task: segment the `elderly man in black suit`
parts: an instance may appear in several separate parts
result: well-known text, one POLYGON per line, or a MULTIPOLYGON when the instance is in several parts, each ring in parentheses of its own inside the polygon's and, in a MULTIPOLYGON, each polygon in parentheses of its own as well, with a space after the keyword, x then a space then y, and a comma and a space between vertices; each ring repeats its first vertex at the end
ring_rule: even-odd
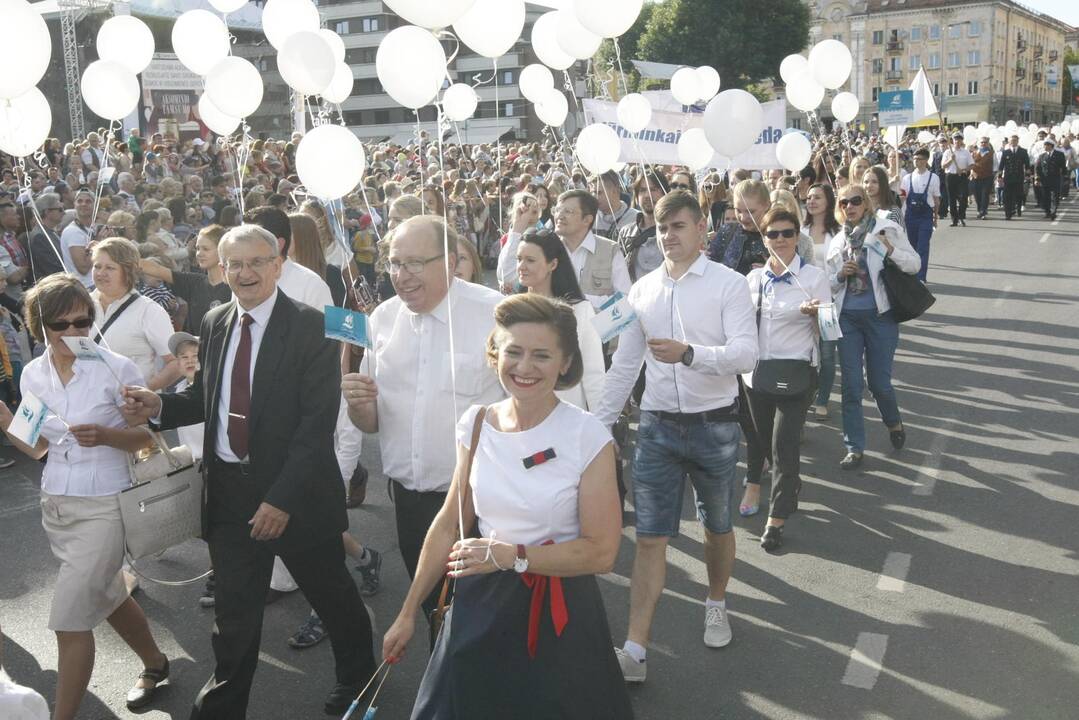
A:
POLYGON ((1011 220, 1013 216, 1017 214, 1021 217, 1024 192, 1024 185, 1030 164, 1030 159, 1027 150, 1020 146, 1018 134, 1012 134, 1009 140, 1009 145, 1002 150, 999 172, 1004 184, 1004 199, 1006 220, 1011 220))
POLYGON ((282 265, 276 237, 256 225, 242 225, 224 234, 217 251, 235 300, 206 313, 201 326, 200 369, 193 384, 180 393, 159 395, 140 388, 126 388, 126 414, 130 423, 152 418, 164 429, 204 422, 206 495, 202 523, 217 581, 213 643, 216 669, 196 700, 191 720, 241 720, 245 716, 260 645, 263 610, 275 554, 280 556, 329 631, 336 663, 336 685, 325 703, 325 712, 340 715, 375 671, 370 618, 344 563, 342 533, 347 527, 343 483, 332 445, 341 391, 337 344, 325 338, 322 314, 293 301, 276 288, 282 265))
POLYGON ((1043 142, 1044 152, 1038 156, 1035 168, 1035 175, 1036 185, 1041 188, 1041 205, 1047 219, 1055 220, 1061 192, 1061 187, 1067 171, 1067 160, 1065 154, 1056 148, 1056 141, 1048 136, 1043 142))

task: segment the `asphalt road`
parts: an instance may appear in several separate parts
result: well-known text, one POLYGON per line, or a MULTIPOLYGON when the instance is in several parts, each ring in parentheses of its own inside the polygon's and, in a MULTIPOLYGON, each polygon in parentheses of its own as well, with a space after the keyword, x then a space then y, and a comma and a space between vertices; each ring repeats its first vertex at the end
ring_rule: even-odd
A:
MULTIPOLYGON (((667 588, 657 611, 648 682, 630 690, 637 718, 989 719, 1060 720, 1079 718, 1079 532, 1075 531, 1079 508, 1079 330, 1079 208, 1074 194, 1054 224, 1032 209, 1022 219, 1006 223, 995 208, 988 219, 936 232, 929 280, 939 302, 926 317, 903 327, 895 374, 909 441, 906 449, 895 454, 867 396, 869 451, 860 472, 842 473, 839 419, 809 426, 804 451, 802 509, 789 525, 782 554, 768 557, 755 543, 764 516, 737 521, 738 561, 729 597, 735 641, 724 650, 708 650, 701 641, 705 589, 701 534, 687 497, 682 536, 671 545, 667 588)), ((0 472, 0 619, 4 634, 4 664, 14 678, 52 697, 57 656, 53 636, 45 628, 56 569, 36 508, 38 465, 22 458, 16 467, 0 472)), ((286 647, 285 638, 308 614, 304 599, 297 594, 267 608, 262 651, 249 718, 317 718, 333 677, 329 644, 301 652, 286 647)), ((191 700, 212 669, 210 612, 197 607, 199 586, 176 588, 147 585, 138 596, 173 667, 172 683, 145 719, 187 718, 191 700)), ((385 553, 383 591, 369 602, 378 636, 396 612, 407 586, 384 485, 374 480, 365 506, 350 512, 353 533, 385 553)), ((106 625, 97 631, 98 661, 80 718, 128 718, 122 698, 139 671, 138 662, 106 625)), ((407 719, 427 655, 420 638, 392 672, 378 703, 380 720, 407 719)), ((601 580, 614 640, 624 639, 634 532, 627 527, 615 573, 601 580)), ((147 570, 176 579, 200 571, 208 564, 205 549, 193 542, 148 565, 147 570)), ((364 460, 378 478, 377 445, 369 441, 364 460)))

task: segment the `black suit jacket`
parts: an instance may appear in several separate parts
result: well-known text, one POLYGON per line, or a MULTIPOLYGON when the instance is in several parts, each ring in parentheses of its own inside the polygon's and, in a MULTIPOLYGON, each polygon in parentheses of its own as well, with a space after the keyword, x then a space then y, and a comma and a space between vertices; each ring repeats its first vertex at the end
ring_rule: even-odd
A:
POLYGON ((1066 173, 1067 163, 1066 157, 1063 152, 1054 149, 1053 151, 1043 153, 1039 158, 1037 163, 1036 172, 1038 179, 1044 183, 1050 183, 1057 182, 1064 177, 1066 173))
MULTIPOLYGON (((253 383, 249 429, 249 461, 261 500, 291 515, 284 534, 270 544, 276 552, 298 550, 342 533, 347 527, 343 482, 334 451, 334 433, 341 399, 338 343, 324 337, 324 321, 321 312, 298 304, 279 292, 257 354, 253 383)), ((199 352, 200 368, 193 383, 181 393, 162 394, 161 427, 165 429, 205 422, 204 445, 207 462, 203 465, 209 499, 214 496, 215 469, 213 459, 218 429, 218 405, 222 383, 231 381, 222 377, 225 354, 238 310, 235 300, 211 310, 203 317, 199 352)), ((204 531, 208 513, 204 502, 204 531)))

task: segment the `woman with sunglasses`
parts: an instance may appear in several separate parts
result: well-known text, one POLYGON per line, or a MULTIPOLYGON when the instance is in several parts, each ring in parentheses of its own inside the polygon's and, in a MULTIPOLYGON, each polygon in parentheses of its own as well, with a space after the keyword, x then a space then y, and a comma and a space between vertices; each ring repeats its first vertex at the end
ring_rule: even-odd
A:
POLYGON ((903 447, 906 438, 892 382, 892 370, 899 332, 884 285, 880 278, 885 257, 890 257, 902 271, 914 275, 920 268, 920 258, 910 245, 904 232, 892 221, 877 215, 872 201, 863 185, 847 185, 840 192, 836 219, 842 223, 842 231, 831 241, 825 261, 842 333, 838 346, 842 377, 842 412, 844 437, 847 453, 840 463, 842 470, 853 470, 861 465, 866 442, 862 405, 863 385, 863 361, 869 387, 889 432, 892 445, 897 450, 903 447))
MULTIPOLYGON (((747 278, 758 320, 759 360, 800 360, 814 367, 819 363, 816 323, 817 305, 832 301, 825 272, 798 257, 797 246, 800 234, 798 217, 785 208, 772 208, 763 221, 765 244, 770 254, 767 264, 750 272, 747 278)), ((753 380, 755 373, 742 376, 746 386, 750 412, 759 442, 747 445, 749 472, 742 505, 759 505, 761 471, 766 457, 773 457, 771 501, 768 520, 760 542, 765 551, 774 551, 781 545, 784 523, 797 509, 800 490, 800 443, 807 409, 817 388, 813 378, 802 393, 791 395, 772 394, 753 380)))
POLYGON ((142 609, 129 595, 121 573, 125 544, 118 494, 130 485, 128 454, 152 445, 151 437, 140 429, 129 429, 119 411, 120 383, 138 385, 142 377, 132 361, 100 347, 101 362, 78 361, 62 338, 87 337, 96 317, 93 299, 76 276, 60 273, 42 279, 25 295, 25 324, 47 350, 25 366, 20 381, 23 395, 32 394, 44 403, 47 414, 38 440, 31 446, 9 433, 13 417, 7 406, 0 402, 0 426, 16 447, 35 460, 48 456, 41 478, 42 523, 59 566, 48 624, 57 637, 59 659, 53 720, 71 720, 77 713, 92 674, 95 651, 93 630, 105 620, 138 656, 145 668, 126 697, 129 710, 143 707, 152 700, 157 685, 168 677, 168 660, 156 644, 142 609))
MULTIPOLYGON (((825 260, 830 242, 842 230, 836 219, 836 201, 835 192, 830 185, 817 183, 811 186, 808 191, 806 201, 806 212, 802 229, 803 236, 809 237, 814 246, 813 264, 825 271, 825 260)), ((817 420, 826 420, 829 416, 828 404, 835 378, 837 341, 831 341, 820 339, 820 359, 817 395, 812 407, 813 412, 817 420)))

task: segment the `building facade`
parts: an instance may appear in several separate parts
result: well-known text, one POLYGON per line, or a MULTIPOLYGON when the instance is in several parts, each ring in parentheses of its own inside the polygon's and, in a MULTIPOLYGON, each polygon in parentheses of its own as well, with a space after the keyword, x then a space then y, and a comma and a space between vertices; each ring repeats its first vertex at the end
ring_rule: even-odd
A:
MULTIPOLYGON (((920 68, 924 68, 945 124, 976 124, 983 121, 1000 124, 1010 120, 1048 124, 1062 119, 1066 110, 1063 100, 1063 59, 1066 35, 1074 31, 1069 25, 1010 0, 973 1, 935 0, 822 0, 809 3, 813 16, 811 43, 831 37, 845 42, 852 51, 854 66, 848 88, 862 100, 862 111, 859 122, 873 128, 879 92, 907 89, 920 68)), ((826 106, 822 114, 830 116, 826 106)))

